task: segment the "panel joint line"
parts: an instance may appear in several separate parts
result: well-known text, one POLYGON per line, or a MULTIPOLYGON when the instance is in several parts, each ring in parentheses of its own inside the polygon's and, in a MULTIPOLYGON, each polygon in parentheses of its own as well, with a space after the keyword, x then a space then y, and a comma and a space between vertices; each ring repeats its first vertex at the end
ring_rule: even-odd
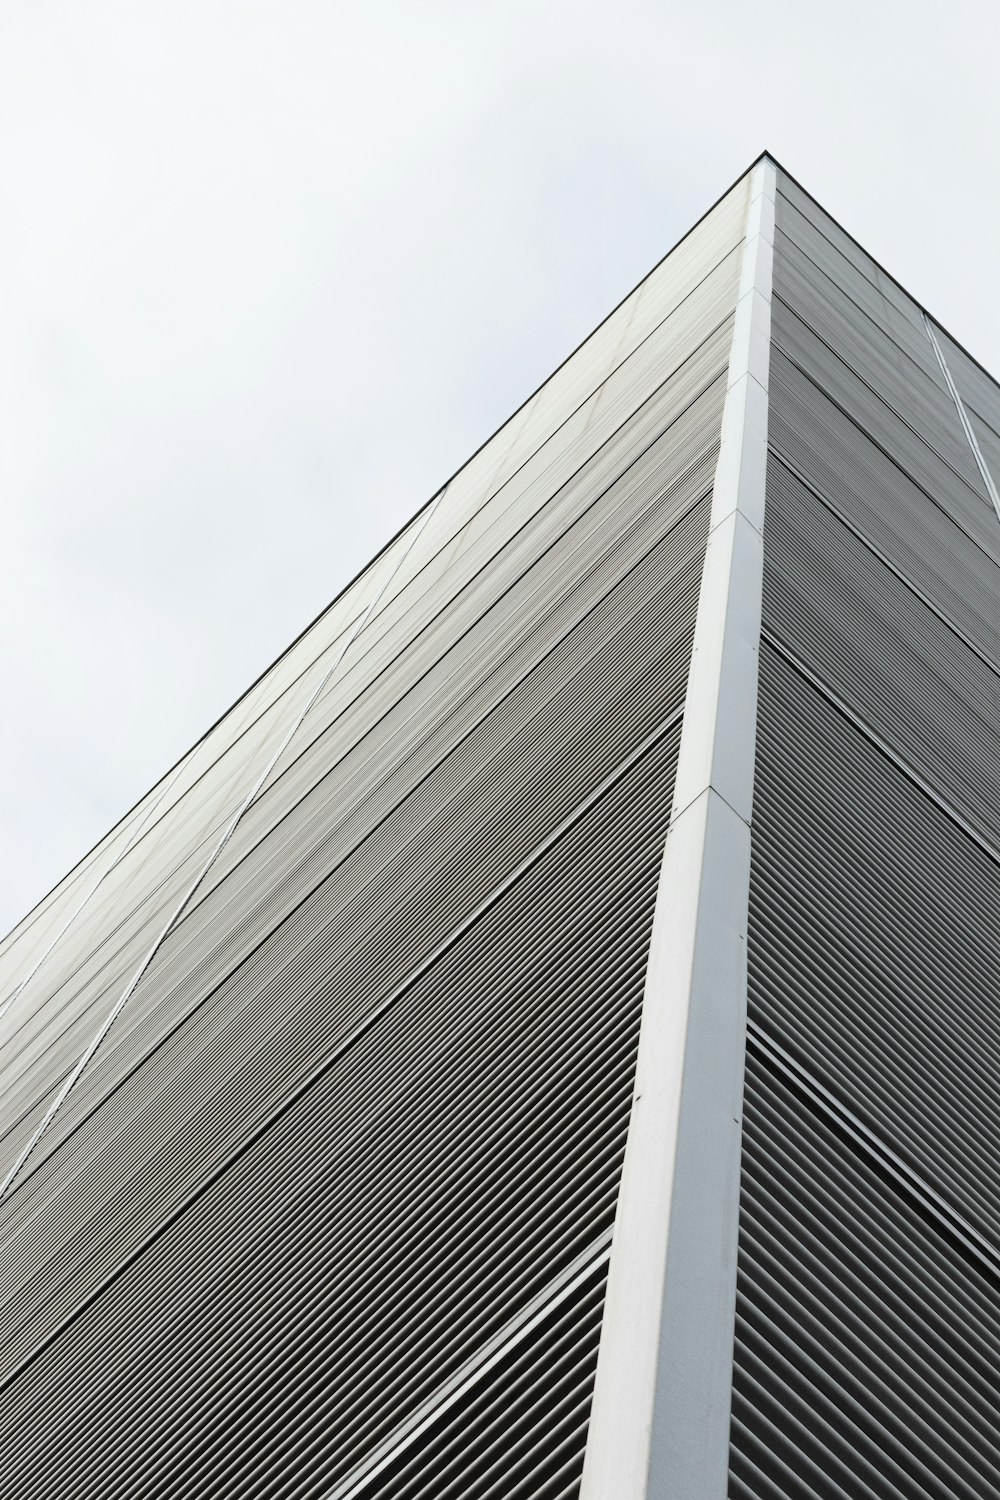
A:
POLYGON ((0 1186, 0 1202, 13 1189, 21 1169, 49 1128, 66 1099, 84 1072, 116 1020, 126 1006, 165 940, 174 931, 200 887, 224 851, 246 811, 256 800, 273 770, 313 708, 329 686, 350 648, 359 637, 405 559, 433 517, 444 491, 440 490, 415 527, 413 534, 358 620, 356 629, 344 642, 338 654, 307 698, 305 704, 268 760, 251 788, 227 824, 205 863, 157 936, 123 991, 53 1098, 39 1123, 15 1158, 0 1186))
POLYGON ((936 356, 944 378, 957 410, 963 431, 977 465, 987 493, 999 521, 1000 519, 1000 495, 983 455, 964 404, 930 320, 926 312, 922 312, 924 326, 936 356))

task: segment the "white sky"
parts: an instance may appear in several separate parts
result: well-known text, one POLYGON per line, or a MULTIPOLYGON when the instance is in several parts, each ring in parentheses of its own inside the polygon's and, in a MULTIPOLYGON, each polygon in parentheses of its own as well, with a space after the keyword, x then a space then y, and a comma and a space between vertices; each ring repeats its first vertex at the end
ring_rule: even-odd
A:
POLYGON ((1000 372, 998 14, 995 3, 640 3, 281 0, 0 0, 0 481, 6 541, 0 553, 0 755, 0 932, 15 922, 246 686, 387 538, 609 310, 765 146, 981 360, 1000 372))

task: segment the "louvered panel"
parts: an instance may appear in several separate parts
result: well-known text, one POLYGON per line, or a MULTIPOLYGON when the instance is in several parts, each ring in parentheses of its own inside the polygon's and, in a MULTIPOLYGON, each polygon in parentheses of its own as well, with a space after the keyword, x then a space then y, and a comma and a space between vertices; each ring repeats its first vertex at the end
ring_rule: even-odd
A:
MULTIPOLYGON (((294 914, 263 943, 272 925, 252 929, 257 941, 246 966, 235 968, 240 951, 214 963, 219 983, 208 1013, 196 1012, 175 1045, 194 1045, 201 1059, 206 1030, 216 1056, 237 1016, 244 1024, 239 1071, 253 1070, 260 1050, 272 1057, 265 1072, 255 1074, 260 1107, 308 1062, 312 1049, 345 1029, 398 980, 417 955, 430 950, 460 913, 475 906, 492 883, 525 856, 617 761, 683 702, 707 513, 707 501, 686 531, 681 557, 669 533, 427 779, 341 863, 327 864, 315 893, 300 886, 294 914), (318 987, 332 963, 340 975, 336 1010, 320 1004, 318 987)), ((153 1046, 147 1023, 153 976, 72 1096, 37 1153, 39 1163, 72 1131, 111 1082, 133 1072, 135 1060, 153 1046)), ((158 1019, 158 1034, 171 1033, 189 1006, 169 968, 173 947, 165 945, 156 965, 168 1007, 158 1019)), ((142 1098, 154 1083, 140 1071, 129 1096, 142 1098)), ((154 1078, 163 1061, 153 1056, 154 1078)), ((86 1150, 96 1149, 88 1130, 86 1150)))
POLYGON ((977 1500, 1000 1493, 1000 1392, 995 1375, 1000 1349, 1000 1303, 997 1270, 970 1253, 883 1169, 876 1154, 865 1153, 810 1096, 775 1069, 750 1045, 746 1093, 730 1496, 741 1497, 878 1497, 932 1495, 977 1500))
POLYGON ((1000 1139, 1000 1017, 995 1000, 1000 960, 1000 867, 765 642, 762 652, 751 893, 750 1004, 752 1017, 988 1241, 1000 1240, 1000 1157, 987 1145, 1000 1139))
POLYGON ((944 507, 975 540, 994 549, 998 546, 995 516, 970 453, 961 475, 933 447, 933 434, 919 433, 855 375, 777 296, 772 307, 772 331, 775 344, 798 368, 806 372, 863 433, 892 457, 899 468, 944 507))
POLYGON ((968 416, 982 456, 995 486, 1000 493, 1000 435, 980 417, 970 410, 968 416))
POLYGON ((868 317, 833 281, 810 262, 787 237, 779 233, 775 259, 774 292, 826 345, 866 383, 959 473, 979 490, 979 479, 958 414, 927 335, 921 363, 902 351, 878 319, 868 317))
MULTIPOLYGON (((878 296, 883 306, 893 308, 897 318, 897 327, 902 328, 907 324, 922 332, 922 321, 920 309, 903 289, 814 199, 783 171, 779 170, 776 214, 780 224, 808 249, 802 225, 812 226, 814 245, 825 244, 839 263, 851 265, 878 296), (790 213, 796 216, 793 224, 790 213)), ((822 264, 821 255, 817 253, 813 257, 822 264)))
POLYGON ((1000 584, 1000 546, 979 547, 953 519, 915 484, 826 398, 818 386, 788 364, 778 350, 772 352, 768 434, 771 445, 841 518, 940 611, 995 666, 1000 666, 1000 619, 995 608, 1000 584))
MULTIPOLYGON (((610 511, 614 497, 607 491, 615 484, 624 504, 654 468, 662 478, 676 479, 717 440, 732 327, 728 317, 680 365, 645 396, 633 385, 619 403, 608 399, 608 439, 596 447, 581 444, 566 463, 564 454, 542 467, 515 507, 496 515, 487 507, 461 535, 461 552, 443 552, 399 602, 401 615, 388 610, 360 639, 344 669, 324 693, 282 764, 287 768, 331 724, 350 714, 353 733, 358 733, 355 706, 372 684, 379 698, 404 691, 427 656, 461 635, 495 599, 500 599, 535 557, 547 551, 572 521, 580 517, 579 535, 600 521, 600 508, 610 511)), ((220 880, 252 837, 242 830, 231 855, 220 867, 220 880)), ((271 787, 271 801, 295 800, 295 790, 271 787)))
MULTIPOLYGON (((679 737, 676 727, 660 733, 557 842, 362 1034, 303 1089, 152 1240, 29 1364, 22 1379, 5 1391, 6 1494, 100 1490, 102 1495, 171 1494, 181 1471, 189 1493, 321 1495, 367 1446, 379 1441, 610 1225, 627 1117, 646 951, 679 737), (63 1441, 55 1446, 34 1416, 58 1398, 63 1441), (95 1354, 114 1348, 113 1369, 95 1354)), ((63 1320, 77 1299, 50 1298, 44 1320, 63 1320)), ((22 1342, 26 1353, 44 1331, 39 1325, 22 1342)))
POLYGON ((1000 433, 1000 384, 935 323, 935 333, 943 352, 951 374, 964 404, 996 433, 1000 433))
POLYGON ((892 298, 842 254, 816 224, 807 217, 780 191, 776 200, 776 274, 785 275, 785 267, 780 263, 793 245, 798 253, 791 258, 801 266, 801 257, 823 277, 837 287, 869 319, 875 322, 906 355, 933 380, 938 367, 936 357, 929 343, 918 308, 907 300, 906 308, 901 307, 898 298, 892 298))
POLYGON ((364 1486, 365 1500, 522 1500, 567 1500, 579 1492, 603 1307, 606 1267, 603 1261, 574 1290, 571 1297, 558 1301, 526 1339, 515 1344, 451 1406, 364 1486))
MULTIPOLYGON (((311 880, 321 880, 343 855, 328 841, 330 825, 350 819, 346 832, 356 844, 375 829, 410 786, 428 774, 449 743, 460 741, 552 641, 559 638, 604 587, 595 560, 605 556, 604 570, 619 578, 709 485, 714 471, 722 382, 644 447, 645 434, 634 436, 638 457, 618 456, 619 479, 606 483, 615 470, 606 464, 596 476, 588 467, 555 510, 562 533, 548 523, 527 533, 502 571, 441 616, 438 632, 420 639, 416 653, 401 654, 391 674, 361 706, 363 716, 334 724, 335 743, 322 742, 295 764, 293 781, 274 811, 263 801, 246 815, 246 837, 232 841, 239 881, 186 919, 168 944, 44 1148, 51 1150, 89 1105, 107 1067, 131 1067, 130 1033, 138 1029, 147 1049, 146 1017, 166 1002, 168 1007, 155 1026, 154 1037, 177 1024, 179 998, 194 1005, 261 943, 262 937, 300 904, 311 880), (443 728, 426 752, 410 756, 408 748, 438 722, 443 728), (380 767, 389 778, 375 797, 359 795, 380 767), (463 709, 462 696, 484 671, 488 678, 463 709), (514 649, 527 626, 534 627, 525 649, 514 649), (273 823, 278 837, 253 849, 273 823), (239 863, 248 845, 254 858, 239 863)), ((673 539, 659 554, 668 572, 689 557, 703 518, 673 539)), ((546 669, 548 677, 561 670, 559 657, 546 669)), ((682 650, 675 663, 687 670, 682 650)))
MULTIPOLYGON (((95 1119, 55 1157, 52 1172, 38 1167, 7 1211, 12 1230, 4 1245, 5 1284, 11 1296, 28 1276, 32 1281, 31 1304, 50 1309, 56 1299, 49 1265, 54 1255, 67 1255, 74 1285, 85 1282, 168 1210, 219 1156, 235 1144, 340 1037, 346 1043, 366 1014, 391 1001, 427 950, 418 940, 423 914, 403 905, 394 895, 393 981, 375 982, 386 966, 382 931, 376 923, 368 945, 360 947, 351 966, 326 961, 305 974, 303 960, 292 953, 275 988, 258 974, 227 982, 210 1013, 197 1016, 130 1078, 95 1119), (112 1195, 124 1219, 106 1242, 101 1227, 112 1195), (44 1214, 45 1248, 38 1243, 35 1213, 60 1187, 66 1191, 44 1214), (99 1170, 100 1193, 93 1188, 81 1199, 76 1175, 99 1170), (345 1016, 345 992, 350 974, 357 997, 345 1016), (234 1015, 234 991, 241 1005, 234 1015)), ((467 909, 455 892, 455 901, 441 910, 440 924, 460 922, 467 909)), ((498 879, 506 867, 499 858, 492 879, 498 879)), ((8 1316, 22 1318, 21 1305, 8 1316)), ((447 925, 437 928, 446 940, 447 925)))
POLYGON ((849 710, 857 714, 900 759, 1000 855, 1000 809, 995 792, 1000 785, 1000 678, 956 636, 951 628, 780 464, 773 463, 769 477, 763 611, 764 629, 796 655, 849 710))
POLYGON ((621 427, 641 406, 671 390, 678 407, 718 371, 720 341, 728 349, 728 336, 720 331, 731 316, 736 297, 740 262, 738 245, 719 264, 707 271, 685 299, 658 323, 639 336, 639 327, 629 324, 627 341, 616 351, 614 368, 538 445, 502 483, 494 481, 463 510, 456 506, 450 490, 401 566, 372 617, 365 639, 374 645, 428 597, 445 568, 453 587, 475 571, 477 540, 485 533, 509 538, 553 493, 605 446, 621 438, 621 427))

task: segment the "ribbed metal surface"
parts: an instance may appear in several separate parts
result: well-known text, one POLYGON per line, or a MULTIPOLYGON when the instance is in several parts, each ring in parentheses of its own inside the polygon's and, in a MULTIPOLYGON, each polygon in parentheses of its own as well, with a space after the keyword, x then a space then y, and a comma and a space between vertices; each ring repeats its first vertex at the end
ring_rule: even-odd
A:
POLYGON ((1000 1310, 996 1281, 956 1239, 928 1217, 842 1129, 751 1044, 748 1052, 730 1494, 735 1499, 886 1500, 899 1496, 943 1496, 977 1500, 1000 1493, 1000 1439, 997 1368, 1000 1357, 1000 1310))
MULTIPOLYGON (((1000 434, 1000 385, 940 328, 935 325, 935 333, 961 397, 971 416, 977 419, 974 423, 981 442, 984 431, 991 446, 1000 434)), ((1000 479, 994 471, 993 480, 1000 485, 1000 479)))
MULTIPOLYGON (((309 889, 357 847, 356 861, 370 862, 365 840, 392 848, 392 816, 411 844, 418 834, 415 807, 429 820, 435 809, 434 790, 454 802, 456 767, 470 779, 479 744, 481 761, 537 704, 591 650, 601 628, 599 617, 559 644, 581 617, 710 488, 723 393, 717 370, 726 358, 728 326, 702 349, 684 365, 683 380, 647 402, 628 429, 633 444, 617 444, 596 473, 588 464, 474 581, 438 611, 435 629, 423 631, 367 689, 354 697, 345 679, 343 710, 317 742, 304 725, 302 753, 252 810, 220 866, 225 882, 212 884, 173 935, 52 1136, 57 1142, 96 1092, 137 1026, 154 1028, 144 1047, 177 1024, 179 1008, 191 1009, 247 959, 261 966, 260 940, 283 920, 291 920, 300 947, 310 941, 304 913, 295 914, 309 889), (443 773, 434 769, 459 742, 463 748, 443 773)), ((129 946, 108 970, 100 948, 87 968, 71 970, 71 994, 56 990, 48 1007, 30 1017, 37 1040, 33 1053, 22 1042, 15 1067, 33 1066, 23 1089, 37 1093, 61 1071, 114 993, 108 977, 120 974, 153 933, 200 855, 197 849, 183 870, 160 888, 142 924, 125 925, 129 946)), ((691 522, 646 565, 667 576, 691 558, 691 522)), ((629 610, 637 585, 633 579, 602 611, 629 610)), ((689 569, 685 599, 693 606, 698 581, 689 569)), ((457 847, 452 819, 441 836, 457 847)), ((673 670, 687 671, 682 651, 673 670)), ((662 647, 672 650, 669 627, 662 647)))
POLYGON ((609 1234, 627 1123, 652 910, 672 794, 732 330, 746 189, 741 184, 363 576, 177 768, 119 866, 111 839, 0 951, 3 982, 16 985, 60 927, 71 891, 103 872, 80 915, 11 1006, 0 1052, 5 1160, 13 1162, 145 953, 153 955, 134 993, 17 1174, 0 1208, 0 1375, 6 1419, 0 1449, 5 1496, 325 1496, 391 1449, 396 1456, 370 1478, 371 1493, 570 1496, 578 1485, 603 1292, 602 1261, 566 1297, 553 1291, 609 1234), (441 1397, 543 1299, 533 1330, 437 1413, 441 1397), (259 795, 232 824, 256 775, 276 757, 259 795), (157 940, 185 892, 193 893, 180 918, 157 940), (419 1438, 393 1444, 426 1411, 419 1438))
POLYGON ((915 591, 780 462, 772 461, 768 494, 768 542, 765 572, 765 614, 772 637, 791 651, 847 709, 857 714, 923 786, 937 795, 1000 856, 1000 741, 995 730, 1000 720, 1000 678, 915 591))
MULTIPOLYGON (((941 382, 937 360, 923 330, 905 323, 906 335, 900 344, 893 335, 900 327, 885 304, 867 310, 850 296, 851 277, 838 275, 836 266, 819 266, 787 235, 777 231, 778 274, 776 287, 785 315, 785 335, 776 341, 792 355, 794 336, 787 314, 792 314, 810 327, 817 343, 825 346, 836 363, 846 365, 858 380, 844 383, 844 390, 858 392, 858 382, 870 389, 883 422, 889 421, 880 408, 888 408, 901 422, 920 433, 946 462, 980 494, 981 488, 974 461, 961 429, 955 425, 952 398, 941 382)), ((824 382, 824 387, 831 396, 838 393, 824 382)))
MULTIPOLYGON (((148 1214, 159 1214, 223 1151, 334 1046, 347 1039, 371 1009, 391 997, 464 919, 644 740, 679 712, 690 645, 695 558, 679 577, 675 566, 663 579, 659 565, 677 543, 673 533, 624 584, 628 613, 615 592, 578 626, 587 646, 569 636, 554 663, 546 658, 548 689, 518 735, 504 734, 498 754, 487 755, 477 777, 458 777, 458 795, 434 807, 435 819, 417 823, 417 837, 392 841, 391 856, 370 870, 370 843, 298 906, 293 936, 281 930, 260 946, 246 972, 237 971, 159 1048, 150 1051, 117 1091, 53 1159, 27 1180, 10 1212, 11 1230, 29 1236, 34 1204, 79 1170, 100 1169, 103 1191, 94 1208, 106 1213, 108 1190, 129 1206, 122 1232, 135 1235, 148 1214), (191 1137, 187 1111, 212 1122, 209 1135, 191 1137), (149 1180, 153 1161, 164 1161, 163 1183, 155 1193, 149 1180), (575 647, 588 670, 573 676, 566 660, 575 647), (619 626, 606 645, 595 632, 619 626), (504 790, 513 773, 523 796, 504 790), (185 1099, 185 1114, 177 1117, 177 1098, 185 1099), (146 1184, 139 1204, 136 1183, 146 1184)), ((57 1224, 74 1234, 79 1274, 90 1277, 97 1262, 120 1251, 118 1234, 103 1253, 81 1222, 79 1206, 48 1217, 47 1245, 55 1249, 57 1224)), ((57 1301, 32 1249, 25 1251, 48 1317, 57 1301)), ((683 528, 690 551, 704 531, 704 504, 683 528)), ((465 739, 459 753, 464 759, 473 741, 465 739)), ((522 697, 536 684, 524 678, 522 697)))
MULTIPOLYGON (((935 497, 977 542, 996 544, 996 520, 970 450, 965 450, 967 460, 960 471, 942 454, 934 440, 937 435, 926 409, 922 414, 916 401, 911 421, 898 412, 858 375, 780 300, 778 280, 772 318, 773 342, 794 365, 807 372, 831 401, 879 447, 890 454, 895 464, 918 486, 935 497), (914 424, 924 418, 919 430, 914 424)), ((951 427, 957 425, 954 407, 947 415, 951 427)), ((957 447, 962 432, 952 445, 940 440, 940 448, 957 447)))
POLYGON ((979 1231, 996 1243, 1000 1237, 1000 1155, 984 1147, 1000 1133, 1000 1014, 996 1002, 996 977, 1000 970, 1000 868, 794 667, 765 642, 762 658, 751 909, 750 996, 753 1017, 979 1231))
POLYGON ((824 504, 865 540, 867 547, 891 566, 994 666, 1000 665, 1000 622, 995 603, 1000 582, 1000 540, 988 550, 978 544, 941 504, 914 485, 892 459, 874 444, 829 401, 815 383, 786 362, 778 350, 772 350, 769 437, 773 452, 820 496, 824 504))
POLYGON ((669 729, 530 871, 344 1052, 151 1237, 143 1250, 28 1366, 30 1376, 5 1393, 12 1447, 5 1455, 7 1494, 77 1486, 85 1493, 171 1493, 167 1475, 183 1470, 195 1493, 320 1493, 377 1441, 610 1223, 626 1123, 646 948, 678 738, 669 729), (57 1401, 70 1452, 52 1451, 47 1426, 31 1418, 57 1401), (590 856, 614 843, 622 852, 601 869, 590 856))
POLYGON ((782 177, 777 216, 764 590, 749 936, 749 1032, 730 1491, 736 1499, 1000 1495, 1000 1391, 995 1374, 1000 1342, 1000 774, 1000 529, 918 308, 799 188, 782 177))
POLYGON ((496 1500, 567 1500, 578 1493, 602 1317, 606 1265, 587 1276, 568 1301, 558 1303, 528 1340, 506 1353, 458 1410, 448 1410, 419 1441, 386 1466, 366 1492, 374 1500, 496 1500))

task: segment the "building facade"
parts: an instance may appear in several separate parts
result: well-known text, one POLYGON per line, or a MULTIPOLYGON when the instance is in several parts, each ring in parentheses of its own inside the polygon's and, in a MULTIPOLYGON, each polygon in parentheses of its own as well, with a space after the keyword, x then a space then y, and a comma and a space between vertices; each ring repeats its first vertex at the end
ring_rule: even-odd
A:
POLYGON ((9 1500, 53 1496, 617 1500, 753 1500, 1000 1495, 1000 388, 775 162, 763 156, 213 728, 0 945, 0 1466, 9 1500))

